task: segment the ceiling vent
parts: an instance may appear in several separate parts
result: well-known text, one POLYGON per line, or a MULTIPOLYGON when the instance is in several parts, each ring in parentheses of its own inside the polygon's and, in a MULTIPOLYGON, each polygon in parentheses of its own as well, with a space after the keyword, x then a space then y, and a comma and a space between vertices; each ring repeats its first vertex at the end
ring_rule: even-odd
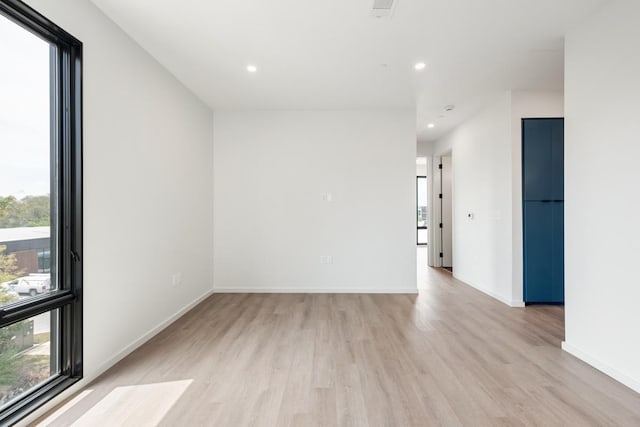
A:
POLYGON ((398 0, 374 0, 372 10, 372 16, 379 18, 386 18, 391 16, 398 0))

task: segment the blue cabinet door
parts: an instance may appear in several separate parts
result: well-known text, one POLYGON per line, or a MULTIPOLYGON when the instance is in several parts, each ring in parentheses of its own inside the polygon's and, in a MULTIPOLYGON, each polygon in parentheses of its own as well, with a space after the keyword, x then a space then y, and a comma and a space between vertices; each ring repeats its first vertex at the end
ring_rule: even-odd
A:
POLYGON ((550 120, 537 119, 523 121, 523 145, 522 149, 523 161, 523 196, 524 200, 537 200, 550 199, 552 194, 553 178, 551 171, 552 147, 552 123, 550 120))
POLYGON ((553 218, 552 203, 539 201, 525 201, 523 210, 524 218, 524 293, 525 303, 537 303, 552 302, 553 298, 554 279, 553 258, 553 218))

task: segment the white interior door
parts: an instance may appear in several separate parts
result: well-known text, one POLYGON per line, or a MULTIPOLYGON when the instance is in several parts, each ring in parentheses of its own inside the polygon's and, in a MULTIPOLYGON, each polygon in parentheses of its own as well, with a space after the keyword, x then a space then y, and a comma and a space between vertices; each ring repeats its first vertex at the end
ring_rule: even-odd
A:
POLYGON ((442 226, 441 230, 442 240, 442 267, 453 267, 452 252, 452 230, 453 226, 452 205, 452 157, 449 155, 441 157, 441 161, 442 167, 441 171, 442 175, 441 181, 442 187, 442 201, 441 220, 442 226))

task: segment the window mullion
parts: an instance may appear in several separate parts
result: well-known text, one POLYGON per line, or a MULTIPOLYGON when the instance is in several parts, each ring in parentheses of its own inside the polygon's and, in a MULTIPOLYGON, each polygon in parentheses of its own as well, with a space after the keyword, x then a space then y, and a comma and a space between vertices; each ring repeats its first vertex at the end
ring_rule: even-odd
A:
POLYGON ((73 302, 76 298, 74 294, 69 290, 53 291, 45 296, 27 300, 23 302, 6 306, 0 308, 0 328, 4 327, 19 321, 24 320, 42 313, 56 309, 73 302))

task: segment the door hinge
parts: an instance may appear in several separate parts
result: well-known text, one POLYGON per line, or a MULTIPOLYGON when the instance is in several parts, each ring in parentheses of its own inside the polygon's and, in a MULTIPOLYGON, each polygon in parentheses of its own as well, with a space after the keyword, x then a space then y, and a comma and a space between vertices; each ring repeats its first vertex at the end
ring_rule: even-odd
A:
POLYGON ((439 169, 442 169, 443 167, 442 163, 441 165, 440 163, 438 166, 439 169))
POLYGON ((440 200, 441 199, 443 198, 443 194, 441 192, 439 195, 440 200))
POLYGON ((440 259, 441 258, 443 258, 443 254, 441 251, 439 254, 440 259))
POLYGON ((439 227, 442 228, 443 228, 443 223, 439 223, 439 227))

